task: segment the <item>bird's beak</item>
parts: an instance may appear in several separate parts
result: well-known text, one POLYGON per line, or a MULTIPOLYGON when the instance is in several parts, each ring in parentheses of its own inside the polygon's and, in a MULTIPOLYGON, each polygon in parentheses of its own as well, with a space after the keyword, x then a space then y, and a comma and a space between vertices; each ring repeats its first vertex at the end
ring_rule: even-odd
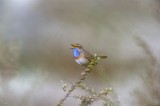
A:
POLYGON ((74 44, 70 44, 72 47, 69 49, 74 49, 75 48, 74 44))

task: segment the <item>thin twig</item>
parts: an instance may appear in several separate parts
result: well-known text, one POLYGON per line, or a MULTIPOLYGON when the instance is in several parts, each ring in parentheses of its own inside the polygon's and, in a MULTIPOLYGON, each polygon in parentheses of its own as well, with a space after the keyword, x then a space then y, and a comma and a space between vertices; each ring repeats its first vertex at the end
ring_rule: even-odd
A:
POLYGON ((97 65, 99 59, 100 59, 95 53, 93 60, 91 60, 91 61, 87 66, 84 71, 84 72, 81 73, 81 79, 80 77, 79 81, 75 82, 76 83, 72 85, 70 89, 71 90, 68 90, 67 94, 61 99, 57 105, 57 106, 61 106, 64 102, 69 96, 76 88, 77 86, 78 88, 78 85, 82 83, 82 80, 83 82, 86 78, 86 76, 87 78, 90 73, 90 71, 91 73, 96 65, 97 65))

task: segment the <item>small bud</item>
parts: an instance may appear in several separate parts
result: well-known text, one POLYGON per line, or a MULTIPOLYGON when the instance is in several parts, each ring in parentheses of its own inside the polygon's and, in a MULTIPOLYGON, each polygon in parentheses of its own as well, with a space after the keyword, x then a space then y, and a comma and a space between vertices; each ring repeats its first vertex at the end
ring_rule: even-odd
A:
POLYGON ((108 89, 110 93, 111 92, 113 91, 113 90, 112 86, 111 88, 108 89))
POLYGON ((94 57, 97 57, 97 54, 94 54, 94 57))
POLYGON ((64 80, 61 80, 62 84, 62 88, 65 92, 67 89, 67 84, 62 81, 64 80))
POLYGON ((81 76, 85 76, 86 74, 87 73, 83 72, 82 71, 81 76))
POLYGON ((100 57, 97 57, 97 60, 100 60, 100 57))

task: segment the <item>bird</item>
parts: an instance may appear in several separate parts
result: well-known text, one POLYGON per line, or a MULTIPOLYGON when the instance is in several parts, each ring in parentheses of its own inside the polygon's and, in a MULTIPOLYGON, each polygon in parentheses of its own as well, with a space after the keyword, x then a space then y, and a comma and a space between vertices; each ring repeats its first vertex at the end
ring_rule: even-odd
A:
MULTIPOLYGON (((70 45, 73 47, 71 47, 73 54, 73 56, 75 60, 79 65, 87 67, 87 66, 91 61, 94 57, 93 55, 88 52, 88 51, 84 49, 82 45, 78 43, 74 43, 70 45)), ((108 57, 106 56, 97 56, 101 59, 104 59, 108 57)))

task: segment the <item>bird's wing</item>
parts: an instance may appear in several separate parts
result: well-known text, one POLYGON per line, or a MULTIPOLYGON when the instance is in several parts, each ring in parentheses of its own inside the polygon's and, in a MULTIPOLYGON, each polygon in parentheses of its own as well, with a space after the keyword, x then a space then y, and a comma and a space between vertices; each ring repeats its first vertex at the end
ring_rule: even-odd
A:
POLYGON ((79 51, 82 53, 83 53, 86 58, 91 61, 94 57, 92 56, 94 55, 92 55, 87 51, 83 49, 84 50, 79 51))

